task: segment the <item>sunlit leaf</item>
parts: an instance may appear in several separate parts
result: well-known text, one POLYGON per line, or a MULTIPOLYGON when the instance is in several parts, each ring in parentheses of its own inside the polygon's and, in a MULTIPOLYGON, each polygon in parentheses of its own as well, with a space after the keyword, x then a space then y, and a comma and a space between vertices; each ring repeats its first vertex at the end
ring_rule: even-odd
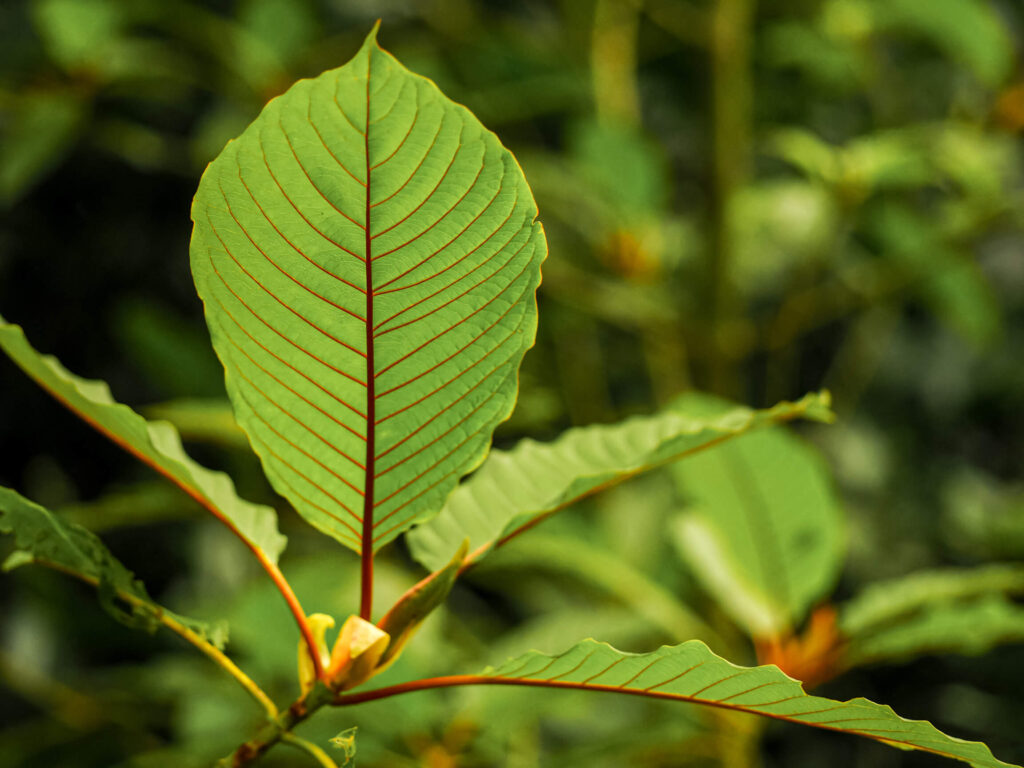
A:
POLYGON ((985 745, 948 736, 926 721, 903 719, 890 708, 861 698, 843 702, 805 694, 800 684, 773 666, 740 667, 712 653, 701 641, 693 640, 645 654, 627 654, 593 640, 585 640, 557 657, 531 652, 477 675, 452 678, 453 684, 500 684, 611 692, 698 703, 870 738, 898 748, 919 750, 968 762, 978 768, 1006 767, 1010 765, 996 759, 985 745))
POLYGON ((230 143, 205 173, 193 206, 192 268, 234 407, 273 484, 309 522, 358 552, 376 549, 437 510, 460 477, 482 461, 495 426, 510 414, 515 397, 518 364, 535 337, 535 291, 546 246, 530 191, 512 155, 466 109, 446 99, 432 82, 411 73, 378 46, 373 32, 350 63, 298 84, 270 103, 241 137, 230 143))
POLYGON ((142 584, 121 562, 117 560, 96 536, 82 527, 66 521, 8 488, 0 486, 0 533, 13 534, 17 549, 2 566, 4 570, 35 563, 71 574, 98 587, 101 602, 105 609, 122 623, 152 631, 159 625, 159 616, 166 613, 220 649, 227 640, 226 624, 211 625, 188 619, 169 612, 151 600, 142 584))
POLYGON ((278 532, 276 513, 272 508, 247 502, 237 496, 233 483, 224 473, 211 471, 194 462, 184 451, 177 431, 167 422, 149 422, 127 406, 116 402, 105 382, 80 378, 67 371, 54 357, 41 355, 30 345, 20 327, 6 322, 0 316, 0 348, 32 378, 59 401, 120 446, 157 470, 206 507, 251 547, 275 563, 287 540, 278 532))
POLYGON ((809 395, 796 403, 782 403, 759 412, 741 406, 711 417, 690 413, 684 406, 649 417, 638 417, 616 425, 602 425, 571 429, 549 445, 526 439, 510 451, 493 451, 481 468, 452 494, 439 516, 409 533, 409 543, 416 559, 433 571, 444 565, 463 540, 469 537, 471 558, 478 559, 496 543, 589 494, 680 457, 687 456, 757 428, 800 417, 827 420, 830 416, 827 393, 809 395))
POLYGON ((672 470, 690 507, 673 528, 673 539, 703 585, 747 632, 755 637, 770 637, 794 628, 809 607, 828 593, 837 577, 843 554, 842 514, 823 460, 811 446, 780 429, 759 431, 674 465, 672 470))

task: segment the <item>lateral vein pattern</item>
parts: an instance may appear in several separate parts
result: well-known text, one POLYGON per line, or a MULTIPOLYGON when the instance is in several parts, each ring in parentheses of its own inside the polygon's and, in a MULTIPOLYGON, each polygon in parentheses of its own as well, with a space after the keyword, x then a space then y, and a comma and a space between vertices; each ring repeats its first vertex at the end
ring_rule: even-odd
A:
POLYGON ((352 61, 313 80, 303 80, 268 105, 254 123, 222 152, 205 173, 193 207, 192 268, 235 411, 274 486, 309 522, 356 551, 367 554, 438 511, 460 477, 480 464, 495 426, 509 415, 515 398, 518 365, 535 338, 535 294, 546 246, 533 199, 514 157, 465 108, 446 99, 432 82, 408 72, 370 36, 352 61))

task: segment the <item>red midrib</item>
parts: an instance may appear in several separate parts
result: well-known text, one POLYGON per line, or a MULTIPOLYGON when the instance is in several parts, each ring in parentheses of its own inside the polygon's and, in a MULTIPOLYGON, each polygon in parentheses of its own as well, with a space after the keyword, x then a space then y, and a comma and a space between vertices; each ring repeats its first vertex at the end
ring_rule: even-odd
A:
POLYGON ((365 207, 364 226, 365 238, 366 302, 366 359, 367 363, 366 386, 367 399, 366 408, 367 421, 364 499, 361 551, 361 586, 360 615, 364 620, 371 621, 373 584, 373 533, 375 461, 375 376, 373 326, 373 288, 370 211, 371 207, 371 170, 369 141, 370 119, 370 64, 372 53, 372 46, 367 52, 366 95, 366 111, 364 135, 364 152, 366 160, 365 207))

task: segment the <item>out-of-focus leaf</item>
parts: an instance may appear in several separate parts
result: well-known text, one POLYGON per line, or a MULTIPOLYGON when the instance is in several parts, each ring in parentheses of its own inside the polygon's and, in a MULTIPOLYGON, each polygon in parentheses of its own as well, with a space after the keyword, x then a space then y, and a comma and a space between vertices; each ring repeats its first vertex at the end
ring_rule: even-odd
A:
POLYGON ((982 557, 1024 559, 1024 488, 1010 484, 1003 484, 978 472, 963 470, 952 475, 943 488, 944 503, 943 526, 946 544, 959 551, 982 557))
POLYGON ((112 332, 125 350, 144 372, 152 385, 165 397, 224 395, 223 374, 201 328, 186 322, 169 308, 151 301, 125 300, 118 305, 113 319, 112 332))
POLYGON ((59 90, 27 91, 13 103, 10 116, 0 136, 0 205, 9 205, 15 202, 63 160, 77 139, 86 114, 86 107, 79 95, 71 91, 59 90))
POLYGON ((184 441, 206 442, 236 449, 248 449, 249 443, 246 434, 237 424, 229 401, 225 398, 185 398, 158 403, 141 409, 146 418, 169 421, 178 431, 184 441))
POLYGON ((520 569, 534 573, 555 573, 564 574, 598 588, 617 599, 650 625, 657 628, 674 640, 694 638, 722 647, 722 643, 713 629, 670 592, 616 555, 580 540, 566 536, 535 534, 497 552, 483 563, 477 576, 486 579, 490 574, 520 569))
MULTIPOLYGON (((844 551, 843 516, 824 461, 810 445, 780 429, 759 431, 673 465, 672 471, 691 507, 679 517, 672 529, 673 540, 699 580, 741 626, 754 638, 769 638, 789 631, 799 623, 807 609, 829 592, 838 575, 844 551)), ((701 397, 713 409, 716 403, 701 397)))
POLYGON ((758 411, 738 406, 710 417, 688 411, 684 404, 657 415, 631 419, 616 425, 599 425, 569 430, 549 445, 526 439, 510 451, 492 451, 480 469, 452 493, 439 516, 409 533, 409 541, 414 557, 432 571, 444 565, 466 537, 470 539, 470 560, 477 560, 501 540, 539 522, 546 516, 598 490, 678 458, 695 453, 749 431, 796 418, 830 420, 828 393, 807 395, 797 403, 782 402, 772 408, 758 411))
POLYGON ((840 616, 840 627, 846 636, 856 636, 910 617, 930 605, 953 602, 995 593, 1024 593, 1024 565, 993 565, 971 569, 952 569, 917 572, 905 577, 873 583, 844 606, 840 616))
POLYGON ((233 483, 225 473, 211 471, 194 462, 184 451, 179 434, 170 423, 147 421, 127 406, 116 402, 105 382, 80 378, 70 373, 54 357, 42 355, 32 348, 20 327, 6 322, 0 316, 0 347, 27 374, 59 401, 116 443, 161 473, 206 507, 252 548, 261 552, 271 561, 275 563, 287 540, 278 532, 276 512, 270 507, 247 502, 237 496, 233 483))
POLYGON ((990 87, 997 87, 1008 76, 1013 60, 1013 44, 1004 22, 1000 18, 992 4, 986 0, 930 0, 926 4, 915 0, 876 0, 879 20, 885 27, 915 33, 925 38, 952 58, 970 68, 981 82, 990 87))
POLYGON ((828 258, 838 224, 835 202, 822 185, 791 180, 750 185, 740 191, 730 212, 731 230, 736 238, 735 279, 746 293, 779 292, 788 269, 812 261, 828 258))
POLYGON ((96 532, 122 527, 147 525, 172 520, 193 519, 202 514, 201 507, 181 494, 179 490, 159 478, 149 482, 145 482, 126 487, 116 488, 93 500, 55 506, 57 512, 63 519, 82 526, 91 531, 96 532))
POLYGON ((621 224, 627 225, 664 209, 668 195, 667 166, 656 145, 633 128, 610 121, 592 119, 577 123, 573 128, 570 140, 571 156, 583 181, 592 193, 605 197, 622 216, 621 224))
POLYGON ((952 602, 940 602, 922 607, 920 611, 894 624, 884 626, 864 634, 851 637, 843 653, 842 664, 849 666, 910 659, 923 655, 951 653, 973 655, 985 653, 998 644, 1024 641, 1024 608, 1001 596, 989 594, 978 598, 952 602))
POLYGON ((883 205, 874 216, 872 222, 876 235, 881 239, 887 256, 920 276, 919 289, 940 319, 977 347, 992 343, 1002 331, 1002 316, 991 286, 969 255, 944 242, 932 219, 901 205, 883 205))
POLYGON ((64 521, 49 511, 35 504, 11 489, 0 486, 0 533, 13 534, 17 549, 2 566, 5 571, 34 562, 69 573, 98 587, 100 599, 104 608, 122 623, 150 631, 156 630, 161 614, 167 614, 219 648, 223 648, 228 636, 225 624, 210 625, 173 614, 152 601, 141 582, 122 564, 116 559, 95 535, 80 526, 64 521))
POLYGON ((622 693, 697 703, 761 715, 780 720, 866 737, 898 748, 919 750, 967 762, 976 768, 1007 768, 1008 764, 996 759, 983 743, 964 741, 944 734, 926 721, 903 719, 890 708, 861 698, 843 702, 805 694, 800 683, 786 676, 776 666, 739 667, 715 655, 700 641, 692 640, 677 646, 666 646, 648 654, 627 654, 593 640, 586 640, 555 657, 531 652, 477 675, 466 675, 460 683, 516 685, 622 693))
POLYGON ((469 111, 447 99, 433 83, 410 72, 377 44, 375 30, 349 64, 296 84, 276 100, 206 170, 193 204, 192 269, 239 423, 246 430, 271 482, 312 525, 367 557, 415 523, 435 514, 460 477, 482 461, 494 428, 512 412, 518 367, 537 330, 535 293, 547 247, 531 193, 512 155, 469 111))
POLYGON ((310 44, 317 38, 317 22, 314 16, 312 4, 304 0, 247 0, 241 4, 239 11, 239 21, 253 35, 258 38, 271 48, 285 67, 292 64, 307 51, 310 44))
POLYGON ((73 70, 100 62, 109 52, 110 45, 121 33, 125 25, 124 5, 113 0, 34 0, 32 7, 35 24, 50 55, 65 68, 73 70))

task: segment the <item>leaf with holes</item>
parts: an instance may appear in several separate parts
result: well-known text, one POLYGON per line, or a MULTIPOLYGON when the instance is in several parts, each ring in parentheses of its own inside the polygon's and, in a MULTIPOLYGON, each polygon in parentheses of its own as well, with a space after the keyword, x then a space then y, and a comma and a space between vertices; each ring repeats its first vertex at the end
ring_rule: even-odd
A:
POLYGON ((349 64, 297 84, 270 103, 242 135, 228 145, 205 172, 193 205, 192 269, 235 410, 273 485, 310 523, 356 551, 369 554, 439 508, 459 478, 483 460, 494 427, 511 413, 516 394, 518 365, 536 335, 535 293, 547 247, 532 195, 513 156, 465 108, 448 100, 431 81, 413 74, 377 45, 375 29, 349 64))
POLYGON ((776 666, 740 667, 717 656, 700 641, 693 640, 645 654, 623 653, 604 643, 587 639, 557 657, 531 652, 481 674, 437 679, 445 685, 499 684, 587 690, 627 694, 695 703, 760 715, 779 720, 870 738, 899 748, 918 750, 964 761, 980 768, 1005 768, 1009 765, 995 758, 984 744, 952 738, 925 721, 903 719, 889 707, 861 698, 843 702, 806 694, 799 682, 785 675, 776 666))

